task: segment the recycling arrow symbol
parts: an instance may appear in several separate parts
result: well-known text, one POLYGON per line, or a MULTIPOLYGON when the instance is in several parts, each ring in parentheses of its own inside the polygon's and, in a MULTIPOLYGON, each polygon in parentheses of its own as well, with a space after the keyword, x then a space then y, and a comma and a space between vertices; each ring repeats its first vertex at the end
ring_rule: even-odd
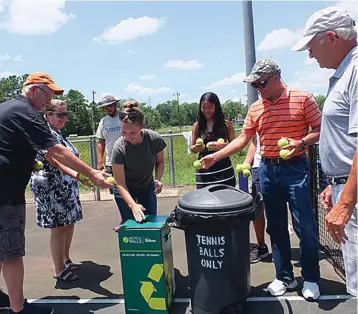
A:
POLYGON ((150 308, 154 310, 166 310, 166 299, 164 298, 160 298, 152 297, 153 293, 157 291, 153 284, 153 281, 157 283, 159 283, 160 280, 164 272, 163 264, 154 264, 151 268, 149 272, 147 277, 152 280, 152 281, 141 281, 142 287, 141 285, 140 292, 141 294, 147 303, 150 308))

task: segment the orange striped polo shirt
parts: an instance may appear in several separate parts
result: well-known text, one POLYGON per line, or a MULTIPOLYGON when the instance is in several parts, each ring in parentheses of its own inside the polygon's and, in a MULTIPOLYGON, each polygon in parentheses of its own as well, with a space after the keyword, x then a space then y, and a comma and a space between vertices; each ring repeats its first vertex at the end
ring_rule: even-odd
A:
MULTIPOLYGON (((288 87, 286 87, 278 100, 274 104, 266 100, 260 99, 251 105, 245 120, 242 131, 248 135, 255 136, 256 132, 259 134, 261 155, 270 158, 279 158, 279 153, 280 149, 277 144, 278 140, 283 137, 288 137, 296 140, 300 140, 308 134, 310 125, 313 129, 321 124, 321 113, 312 94, 288 87)), ((297 155, 303 154, 307 150, 301 150, 297 155)))

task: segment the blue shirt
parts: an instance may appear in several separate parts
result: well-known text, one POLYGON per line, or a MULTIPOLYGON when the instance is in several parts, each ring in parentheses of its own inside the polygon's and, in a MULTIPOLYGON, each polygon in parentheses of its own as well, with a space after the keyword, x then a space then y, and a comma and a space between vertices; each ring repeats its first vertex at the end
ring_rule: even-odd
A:
POLYGON ((357 148, 357 133, 358 127, 357 123, 358 91, 358 76, 357 71, 358 51, 356 46, 350 52, 343 60, 329 81, 329 87, 322 114, 321 130, 319 143, 319 147, 322 169, 325 174, 330 177, 348 176, 351 170, 354 155, 357 148))

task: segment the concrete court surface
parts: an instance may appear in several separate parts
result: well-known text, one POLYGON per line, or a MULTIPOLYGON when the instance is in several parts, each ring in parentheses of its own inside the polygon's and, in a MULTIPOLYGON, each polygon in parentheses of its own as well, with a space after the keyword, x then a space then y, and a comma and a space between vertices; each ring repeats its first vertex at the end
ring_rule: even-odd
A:
MULTIPOLYGON (((26 232, 27 242, 25 264, 25 296, 31 301, 54 304, 57 314, 72 313, 84 314, 90 313, 111 314, 124 312, 117 234, 112 229, 119 221, 119 215, 114 201, 103 201, 101 202, 83 202, 84 220, 77 224, 74 237, 71 256, 74 261, 82 264, 79 273, 81 280, 71 283, 56 283, 52 278, 52 262, 49 247, 49 231, 37 227, 35 223, 35 210, 33 205, 28 205, 27 228, 26 232)), ((251 290, 248 301, 244 308, 246 314, 267 313, 287 314, 296 313, 300 314, 329 312, 335 314, 343 314, 357 313, 357 299, 351 299, 346 295, 344 283, 323 256, 320 262, 322 279, 320 285, 323 298, 316 303, 308 303, 300 298, 300 290, 288 293, 279 301, 268 296, 264 290, 274 277, 274 267, 272 262, 268 261, 255 264, 251 266, 251 290)), ((177 288, 176 297, 179 302, 173 305, 171 313, 176 314, 190 313, 190 307, 188 302, 188 283, 185 244, 183 234, 180 230, 172 229, 173 238, 174 265, 176 269, 176 282, 177 288)), ((298 240, 293 233, 291 237, 294 269, 301 287, 302 282, 300 276, 298 240)), ((167 214, 176 206, 177 198, 160 198, 159 203, 159 214, 167 214)), ((251 238, 254 243, 254 230, 251 229, 251 238)), ((1 287, 5 284, 0 280, 1 287)))

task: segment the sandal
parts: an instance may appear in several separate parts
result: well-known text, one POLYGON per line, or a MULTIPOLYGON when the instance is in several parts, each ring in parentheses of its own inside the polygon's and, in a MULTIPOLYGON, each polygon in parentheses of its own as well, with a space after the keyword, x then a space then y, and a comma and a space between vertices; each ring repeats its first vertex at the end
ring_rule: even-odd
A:
POLYGON ((71 259, 69 259, 63 263, 65 264, 64 265, 66 269, 75 270, 79 269, 80 265, 76 264, 73 263, 71 259))
POLYGON ((78 275, 73 273, 70 269, 66 268, 61 274, 57 276, 55 274, 53 277, 54 279, 62 281, 67 282, 75 281, 79 279, 79 277, 78 275))

